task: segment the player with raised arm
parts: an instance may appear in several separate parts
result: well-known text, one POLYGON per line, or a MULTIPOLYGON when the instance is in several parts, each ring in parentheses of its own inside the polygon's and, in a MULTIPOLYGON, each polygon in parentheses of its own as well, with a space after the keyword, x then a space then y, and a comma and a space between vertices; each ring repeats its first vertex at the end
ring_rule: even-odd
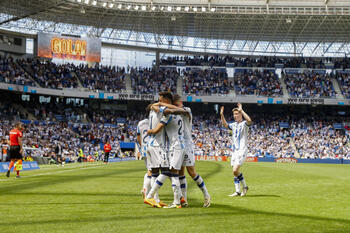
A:
POLYGON ((183 136, 185 149, 185 154, 184 159, 179 176, 181 190, 182 194, 181 204, 184 208, 188 206, 187 197, 187 181, 185 175, 185 168, 202 192, 204 197, 204 203, 203 207, 209 207, 211 203, 211 198, 202 177, 196 172, 195 165, 195 159, 193 146, 192 135, 192 113, 190 108, 184 106, 180 95, 175 94, 173 98, 173 105, 160 104, 170 108, 182 108, 189 113, 182 116, 183 122, 183 129, 184 133, 183 136))
MULTIPOLYGON (((149 119, 150 127, 147 133, 151 136, 148 143, 147 152, 149 156, 147 159, 148 168, 152 168, 152 176, 157 178, 153 185, 144 202, 154 207, 161 207, 154 199, 155 194, 163 184, 167 178, 171 178, 173 187, 174 195, 174 203, 177 205, 174 207, 179 207, 181 195, 180 184, 179 180, 178 175, 173 176, 169 169, 169 159, 166 147, 166 136, 164 128, 172 119, 173 115, 186 114, 186 111, 182 109, 171 109, 161 106, 157 112, 153 107, 151 110, 149 119), (161 174, 159 174, 159 170, 161 170, 161 174)), ((163 103, 172 104, 172 100, 173 96, 170 92, 160 92, 159 95, 159 101, 163 103)))
POLYGON ((235 188, 235 192, 228 196, 232 197, 239 196, 244 196, 247 194, 248 188, 242 173, 240 172, 240 168, 243 164, 246 158, 248 151, 248 137, 249 127, 252 122, 250 117, 246 114, 242 108, 242 104, 238 103, 236 108, 232 109, 235 122, 228 124, 224 116, 224 108, 222 105, 220 112, 221 119, 223 126, 227 128, 232 130, 232 149, 231 166, 233 167, 233 171, 235 188), (243 190, 241 194, 241 182, 243 186, 243 190))

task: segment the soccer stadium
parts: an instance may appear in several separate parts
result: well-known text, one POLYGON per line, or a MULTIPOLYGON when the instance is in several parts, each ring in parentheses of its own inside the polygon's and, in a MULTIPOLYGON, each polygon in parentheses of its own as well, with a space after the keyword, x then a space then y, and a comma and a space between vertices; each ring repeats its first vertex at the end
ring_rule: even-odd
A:
POLYGON ((269 232, 350 232, 350 0, 68 0, 0 0, 0 233, 81 232, 269 232))

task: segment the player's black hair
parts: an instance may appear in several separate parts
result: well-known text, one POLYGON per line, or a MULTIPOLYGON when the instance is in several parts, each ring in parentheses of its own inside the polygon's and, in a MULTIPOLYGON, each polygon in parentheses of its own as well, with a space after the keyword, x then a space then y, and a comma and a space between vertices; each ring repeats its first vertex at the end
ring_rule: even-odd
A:
POLYGON ((167 99, 171 101, 172 103, 173 101, 173 96, 171 92, 165 91, 166 92, 161 92, 160 91, 159 96, 163 96, 162 97, 167 99))
POLYGON ((175 102, 181 100, 181 96, 178 94, 174 94, 173 97, 173 102, 175 102))

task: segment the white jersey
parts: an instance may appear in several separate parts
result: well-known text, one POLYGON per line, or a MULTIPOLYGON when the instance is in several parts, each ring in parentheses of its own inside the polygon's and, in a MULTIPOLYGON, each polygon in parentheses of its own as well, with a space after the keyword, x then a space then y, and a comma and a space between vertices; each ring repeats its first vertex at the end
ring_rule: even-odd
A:
POLYGON ((143 119, 145 120, 140 121, 137 126, 137 135, 140 135, 141 141, 141 143, 142 147, 146 146, 148 141, 149 141, 149 135, 147 134, 147 130, 149 130, 149 120, 147 119, 143 119))
POLYGON ((237 150, 242 150, 247 149, 248 145, 248 136, 249 128, 246 121, 245 120, 239 123, 237 122, 230 123, 228 126, 232 131, 232 148, 234 151, 237 150))
POLYGON ((169 119, 169 122, 165 128, 166 132, 166 133, 169 139, 169 146, 171 147, 176 146, 180 146, 183 150, 184 146, 183 144, 184 142, 184 125, 182 116, 178 115, 171 115, 169 119))
POLYGON ((181 118, 183 118, 184 132, 184 141, 186 146, 191 146, 191 148, 193 144, 192 135, 192 113, 190 108, 186 107, 183 108, 189 113, 190 117, 187 115, 185 115, 181 118))
MULTIPOLYGON (((166 116, 163 114, 165 109, 167 109, 164 107, 160 107, 160 109, 158 113, 152 110, 150 113, 149 118, 149 128, 152 129, 156 127, 159 123, 162 123, 166 125, 169 123, 170 118, 169 114, 168 116, 166 116)), ((149 146, 158 146, 164 148, 165 148, 166 144, 166 137, 164 128, 163 128, 156 134, 151 136, 148 143, 149 146)))

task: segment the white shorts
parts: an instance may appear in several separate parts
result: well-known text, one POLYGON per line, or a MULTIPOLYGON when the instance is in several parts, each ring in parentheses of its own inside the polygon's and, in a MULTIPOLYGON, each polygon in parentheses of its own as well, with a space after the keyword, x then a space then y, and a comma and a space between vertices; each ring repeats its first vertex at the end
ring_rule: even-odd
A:
POLYGON ((166 152, 162 147, 148 146, 147 149, 147 154, 146 158, 147 164, 147 169, 158 168, 162 167, 163 168, 168 168, 169 166, 169 160, 168 156, 166 152))
POLYGON ((195 157, 193 149, 191 146, 185 146, 185 153, 184 160, 182 166, 188 167, 189 166, 195 166, 195 157))
POLYGON ((247 157, 248 151, 247 149, 242 149, 244 150, 237 150, 232 152, 231 162, 231 166, 233 166, 237 165, 242 166, 245 161, 246 157, 247 157))
POLYGON ((174 147, 169 150, 169 167, 170 169, 181 170, 182 165, 184 161, 185 154, 185 150, 180 147, 174 147))

